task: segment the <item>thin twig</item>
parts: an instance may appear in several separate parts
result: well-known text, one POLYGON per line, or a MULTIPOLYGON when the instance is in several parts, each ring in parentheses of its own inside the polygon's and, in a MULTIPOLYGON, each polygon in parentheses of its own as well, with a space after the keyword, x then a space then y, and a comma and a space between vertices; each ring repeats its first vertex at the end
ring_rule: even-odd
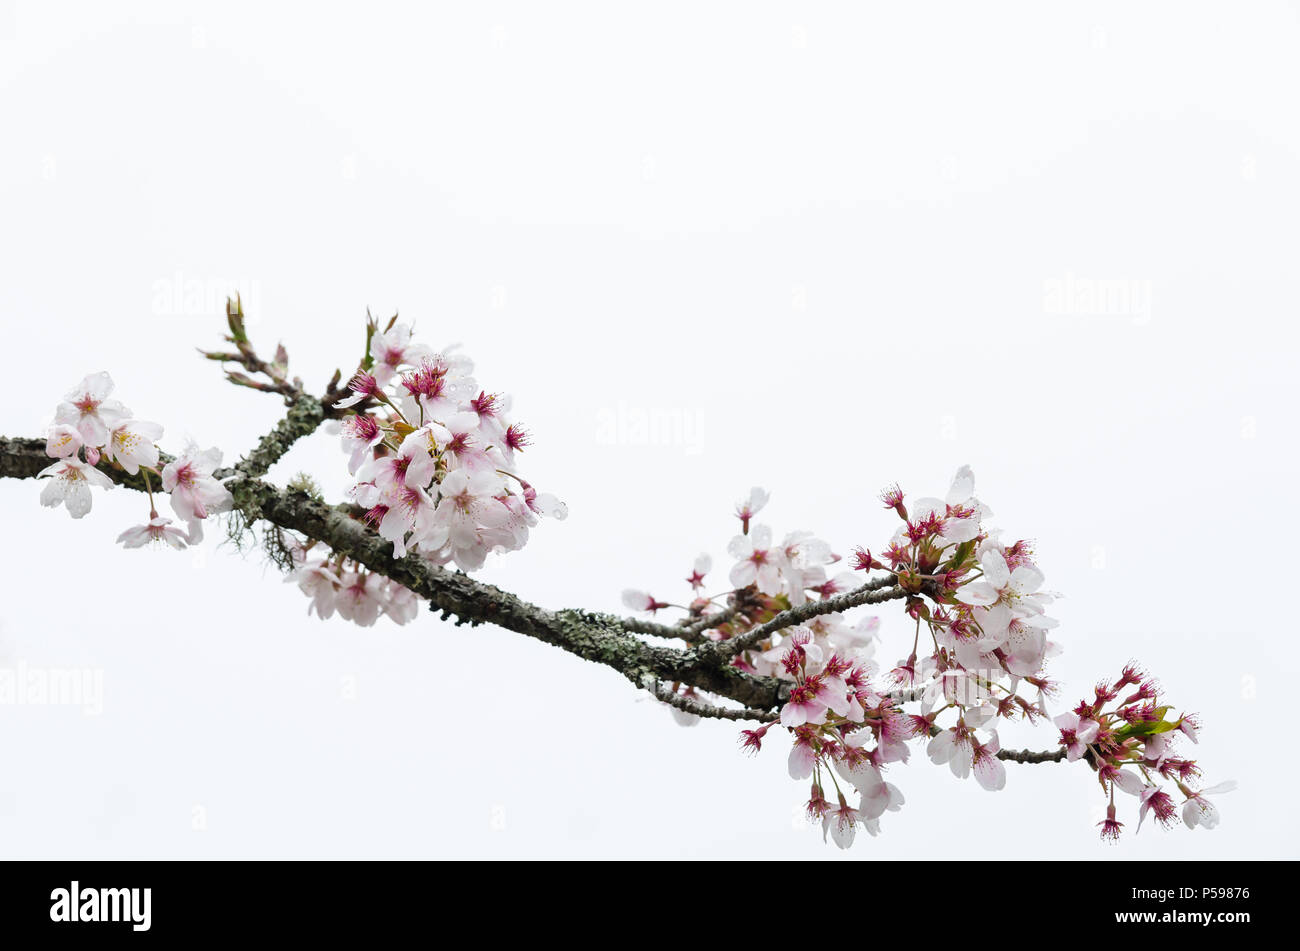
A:
POLYGON ((852 591, 826 599, 808 602, 780 613, 765 623, 732 639, 703 647, 712 647, 720 657, 729 659, 761 642, 777 631, 800 624, 817 616, 841 611, 865 604, 882 602, 906 597, 907 593, 894 583, 895 579, 891 576, 872 580, 852 591))
POLYGON ((999 750, 996 756, 1000 760, 1026 764, 1034 764, 1050 762, 1060 762, 1066 758, 1067 749, 1062 747, 1053 751, 1031 751, 1026 749, 1018 750, 999 750))
POLYGON ((678 709, 701 717, 730 720, 754 720, 762 722, 774 722, 779 714, 775 711, 750 708, 730 708, 717 706, 701 700, 684 696, 676 692, 670 684, 659 681, 651 675, 647 675, 643 680, 643 687, 654 695, 657 699, 678 709))
POLYGON ((738 606, 732 606, 718 612, 705 615, 690 623, 670 625, 637 618, 624 618, 620 621, 626 631, 681 640, 691 643, 697 642, 704 632, 728 623, 738 615, 742 609, 738 606))

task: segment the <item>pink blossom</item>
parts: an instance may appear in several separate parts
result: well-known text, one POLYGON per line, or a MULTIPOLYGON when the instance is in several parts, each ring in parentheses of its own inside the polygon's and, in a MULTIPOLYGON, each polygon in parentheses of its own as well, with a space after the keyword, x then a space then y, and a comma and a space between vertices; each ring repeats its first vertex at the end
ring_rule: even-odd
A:
POLYGON ((712 558, 706 553, 698 556, 694 562, 691 575, 687 577, 686 581, 692 586, 692 589, 698 591, 703 587, 704 578, 711 569, 712 565, 712 558))
POLYGON ((75 427, 65 424, 51 426, 47 433, 46 454, 53 458, 66 458, 76 455, 83 445, 83 440, 79 432, 75 427))
POLYGON ((736 506, 736 517, 740 519, 742 524, 742 534, 748 534, 750 522, 766 505, 770 498, 770 494, 764 489, 760 487, 752 487, 749 497, 736 506))
POLYGON ((771 530, 766 526, 758 524, 750 535, 736 535, 728 545, 728 553, 737 560, 730 573, 730 583, 737 588, 743 588, 755 583, 761 593, 771 595, 780 594, 782 586, 779 566, 775 552, 771 550, 771 530))
POLYGON ((373 376, 380 386, 388 383, 402 366, 413 366, 432 355, 426 346, 410 344, 411 328, 403 323, 396 323, 387 332, 373 334, 369 353, 373 360, 373 376))
POLYGON ((1005 788, 1006 778, 1005 767, 996 755, 1000 748, 1000 743, 996 732, 993 732, 990 740, 982 744, 975 742, 973 746, 972 766, 975 779, 981 787, 990 791, 997 791, 1005 788))
POLYGON ((384 495, 384 503, 387 509, 378 527, 380 536, 394 543, 394 555, 399 558, 406 555, 406 535, 413 531, 421 535, 435 513, 435 503, 425 490, 414 485, 394 485, 384 495))
POLYGON ((500 538, 500 530, 508 519, 508 515, 494 497, 501 488, 500 480, 490 473, 459 469, 448 472, 438 487, 439 498, 436 510, 428 521, 426 530, 417 534, 420 547, 431 551, 448 548, 451 556, 462 569, 468 571, 481 567, 488 551, 500 538))
POLYGON ((490 469, 495 467, 485 450, 479 424, 479 416, 472 412, 457 412, 447 418, 445 424, 431 423, 428 428, 439 452, 452 468, 490 469))
POLYGON ((366 414, 354 414, 344 419, 341 424, 342 443, 344 451, 350 453, 348 468, 349 474, 355 474, 360 467, 370 456, 371 450, 385 439, 386 433, 374 417, 366 414))
POLYGON ((1140 832, 1141 826, 1148 812, 1154 811, 1156 821, 1167 828, 1174 822, 1177 815, 1177 809, 1171 797, 1159 787, 1154 785, 1148 785, 1143 787, 1140 793, 1140 805, 1138 831, 1140 832))
POLYGON ((824 842, 828 831, 837 846, 842 849, 848 849, 853 843, 858 823, 863 820, 858 810, 850 807, 842 794, 840 794, 838 807, 825 812, 822 821, 824 842))
POLYGON ((340 587, 336 594, 335 605, 340 616, 364 627, 372 626, 378 618, 382 604, 381 599, 384 580, 372 573, 348 571, 340 577, 340 587))
POLYGON ((408 588, 390 580, 385 584, 380 598, 382 606, 383 613, 399 625, 403 625, 415 619, 418 615, 421 603, 420 598, 408 588))
POLYGON ((1056 717, 1054 721, 1060 732, 1060 742, 1067 748, 1067 759, 1071 761, 1079 760, 1086 752, 1088 745, 1096 740, 1101 726, 1094 720, 1079 717, 1076 713, 1066 712, 1056 717))
POLYGON ((101 372, 86 376, 78 386, 69 391, 56 410, 55 423, 71 425, 76 428, 87 446, 100 447, 107 441, 109 429, 131 414, 120 402, 107 398, 114 388, 113 381, 107 372, 101 372))
POLYGON ((149 522, 126 530, 118 536, 117 541, 128 549, 138 548, 152 542, 166 544, 175 549, 180 550, 186 548, 189 541, 187 533, 171 526, 171 520, 159 516, 154 511, 149 522))
POLYGON ((318 561, 302 565, 285 581, 295 581, 299 587, 311 600, 307 610, 309 614, 314 611, 318 617, 325 619, 333 616, 337 603, 337 593, 341 583, 340 578, 327 561, 318 561))
POLYGON ((1235 781, 1229 781, 1194 793, 1179 784, 1187 798, 1182 811, 1182 818, 1189 829, 1199 826, 1209 829, 1216 828, 1220 818, 1218 808, 1206 797, 1229 792, 1235 789, 1237 785, 1235 781))
POLYGON ((192 444, 183 454, 165 467, 161 473, 163 489, 169 493, 173 510, 182 519, 188 522, 206 518, 211 514, 229 510, 233 503, 230 492, 212 476, 220 464, 222 453, 217 449, 200 450, 192 444))
POLYGON ((38 474, 38 478, 52 476, 51 482, 46 483, 40 494, 40 502, 49 508, 65 504, 70 515, 75 519, 83 518, 92 508, 91 485, 109 489, 113 488, 113 481, 109 477, 92 466, 72 458, 66 458, 47 467, 38 474))
POLYGON ((827 704, 817 696, 822 690, 818 684, 813 686, 802 684, 792 688, 790 698, 781 708, 780 721, 782 725, 788 728, 796 727, 806 723, 818 724, 826 722, 827 704))
POLYGON ((349 382, 348 387, 353 395, 335 403, 334 408, 348 408, 358 404, 365 400, 375 398, 382 398, 383 394, 382 387, 374 375, 366 372, 359 372, 349 382))
POLYGON ((425 428, 410 433, 404 438, 397 453, 385 455, 364 464, 359 474, 360 478, 374 482, 381 490, 388 491, 396 487, 410 486, 427 490, 436 472, 436 463, 430 453, 430 431, 425 428))
POLYGON ((1120 838, 1120 834, 1123 824, 1116 817, 1116 808, 1113 803, 1108 806, 1106 817, 1102 822, 1098 823, 1102 830, 1100 834, 1103 841, 1116 841, 1120 838))
POLYGON ((162 438, 163 428, 160 424, 134 419, 125 419, 114 425, 110 431, 105 447, 105 452, 109 460, 115 462, 132 475, 137 474, 141 466, 156 468, 159 460, 159 452, 155 442, 162 438))
POLYGON ((637 589, 625 589, 622 593, 622 603, 631 610, 639 612, 654 613, 662 609, 669 607, 668 603, 659 601, 647 592, 637 589))

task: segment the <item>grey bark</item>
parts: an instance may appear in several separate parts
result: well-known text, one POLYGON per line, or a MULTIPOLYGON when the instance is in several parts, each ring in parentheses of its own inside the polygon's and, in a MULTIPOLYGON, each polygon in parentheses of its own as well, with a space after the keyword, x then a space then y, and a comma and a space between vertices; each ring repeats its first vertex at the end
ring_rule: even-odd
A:
MULTIPOLYGON (((316 398, 302 392, 291 396, 285 417, 236 466, 218 471, 233 496, 235 510, 250 523, 260 520, 319 541, 380 575, 393 579, 429 601, 430 609, 459 624, 489 623, 548 643, 580 658, 610 668, 663 701, 698 715, 735 720, 774 720, 790 686, 774 678, 749 675, 730 664, 735 654, 777 631, 830 612, 907 596, 890 578, 876 580, 843 595, 791 609, 732 641, 698 640, 704 631, 734 617, 732 610, 679 627, 575 609, 550 611, 456 571, 447 571, 413 556, 395 558, 390 544, 356 518, 350 506, 330 506, 295 488, 280 489, 259 478, 299 439, 313 432, 331 412, 316 398), (685 684, 741 704, 740 710, 675 696, 670 685, 685 684), (637 632, 679 637, 696 645, 681 649, 650 645, 633 636, 637 632)), ((0 478, 31 479, 54 461, 45 455, 43 439, 0 437, 0 478)), ((1042 752, 1002 750, 997 758, 1020 763, 1060 762, 1066 752, 1062 749, 1042 752)), ((98 468, 118 485, 144 492, 145 482, 102 459, 98 468)))

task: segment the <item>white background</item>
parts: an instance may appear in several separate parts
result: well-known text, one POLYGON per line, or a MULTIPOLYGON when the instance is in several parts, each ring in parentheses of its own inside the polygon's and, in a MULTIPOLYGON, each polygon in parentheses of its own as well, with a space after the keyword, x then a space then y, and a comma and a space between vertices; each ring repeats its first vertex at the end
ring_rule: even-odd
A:
MULTIPOLYGON (((255 339, 268 351, 281 339, 311 389, 358 359, 365 308, 414 320, 426 343, 464 342, 487 387, 508 390, 537 441, 525 456, 531 480, 568 501, 572 515, 481 575, 545 606, 616 610, 628 584, 677 600, 694 554, 722 550, 735 527, 730 508, 755 483, 771 488, 774 530, 813 529, 840 548, 881 545, 895 524, 874 495, 894 479, 912 494, 942 494, 956 466, 969 462, 1009 538, 1032 537, 1059 604, 1063 706, 1134 657, 1156 672, 1176 708, 1200 711, 1206 783, 1239 779, 1215 832, 1147 829, 1107 848, 1095 836, 1104 798, 1082 765, 1015 766, 996 796, 915 758, 891 774, 909 801, 848 858, 1295 857, 1293 694, 1296 361, 1300 15, 1295 4, 694 4, 282 5, 0 3, 0 307, 6 360, 0 433, 38 436, 59 398, 87 372, 108 368, 135 413, 164 423, 172 452, 190 436, 236 457, 278 418, 275 398, 230 387, 193 349, 218 345, 222 295, 243 289, 255 339), (1088 302, 1096 287, 1129 293, 1088 302)), ((112 539, 147 513, 134 492, 101 493, 84 521, 38 506, 36 483, 0 483, 0 664, 103 670, 103 714, 58 705, 0 707, 0 854, 19 857, 411 857, 588 856, 841 858, 793 816, 807 789, 786 777, 783 740, 753 761, 739 754, 732 723, 683 728, 613 673, 499 629, 454 627, 426 614, 407 627, 320 622, 261 559, 209 543, 196 552, 122 552, 112 539)), ((347 476, 336 439, 318 433, 271 472, 279 482, 306 467, 334 494, 347 476)), ((906 654, 908 630, 894 605, 883 611, 886 662, 906 654)), ((1006 745, 1052 746, 1052 730, 1006 729, 1006 745)))

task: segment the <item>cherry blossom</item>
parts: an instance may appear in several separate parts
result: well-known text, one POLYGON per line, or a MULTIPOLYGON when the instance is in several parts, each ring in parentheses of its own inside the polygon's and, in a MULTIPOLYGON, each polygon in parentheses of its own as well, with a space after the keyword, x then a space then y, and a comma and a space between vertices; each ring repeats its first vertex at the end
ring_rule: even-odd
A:
POLYGON ((138 548, 150 543, 161 543, 178 550, 188 547, 190 539, 187 533, 171 526, 171 520, 160 516, 153 512, 149 522, 126 530, 118 536, 117 541, 128 549, 138 548))
POLYGON ((756 525, 751 533, 734 536, 726 551, 738 561, 731 569, 729 580, 736 588, 743 588, 755 583, 761 593, 771 595, 781 594, 782 585, 781 573, 777 555, 771 548, 771 529, 764 525, 756 525))
POLYGON ((400 625, 408 623, 417 617, 421 608, 421 600, 413 591, 389 579, 381 590, 380 601, 384 615, 400 625))
POLYGON ((84 445, 84 441, 80 433, 75 427, 65 424, 58 424, 50 427, 47 433, 46 454, 52 458, 65 458, 76 455, 84 445))
POLYGON ((1101 836, 1103 840, 1117 841, 1120 837, 1121 830, 1124 824, 1116 818, 1116 808, 1113 803, 1107 807, 1106 819, 1097 824, 1102 827, 1101 836))
POLYGON ((349 384, 354 396, 334 403, 343 410, 370 399, 376 407, 364 414, 345 416, 340 428, 353 480, 347 494, 366 511, 365 521, 393 546, 396 557, 418 557, 438 566, 453 562, 463 571, 480 569, 488 555, 523 548, 541 517, 566 518, 568 508, 551 493, 539 492, 516 471, 515 459, 530 440, 524 429, 508 418, 510 399, 479 387, 473 376, 474 362, 452 346, 440 352, 413 342, 409 326, 392 322, 382 332, 372 323, 368 358, 349 384))
POLYGON ((55 507, 63 504, 74 519, 82 518, 90 512, 93 500, 90 489, 92 485, 111 490, 114 484, 110 478, 91 465, 70 457, 52 464, 39 473, 38 478, 50 476, 51 480, 43 488, 40 495, 42 506, 55 507))
POLYGON ((523 451, 532 441, 531 435, 519 423, 511 423, 506 429, 496 447, 502 453, 506 465, 514 467, 516 463, 515 454, 523 451))
POLYGON ((123 419, 130 416, 130 412, 120 402, 107 398, 114 389, 114 384, 109 374, 102 371, 85 377, 79 385, 68 392, 63 401, 56 407, 55 423, 74 426, 87 446, 102 447, 107 440, 109 429, 123 419))
POLYGON ((636 589, 625 589, 622 593, 622 603, 631 610, 639 612, 654 613, 671 605, 664 602, 660 602, 647 592, 636 589))
POLYGON ((736 506, 736 517, 740 519, 742 524, 742 534, 748 534, 750 522, 766 505, 770 498, 770 494, 764 489, 760 487, 753 487, 747 498, 736 506))
POLYGON ((162 437, 163 429, 159 424, 135 419, 125 419, 114 425, 109 433, 105 448, 105 454, 109 460, 118 464, 130 474, 137 474, 142 466, 155 469, 159 460, 159 452, 155 443, 162 437))
POLYGON ((1189 784, 1201 775, 1197 763, 1178 754, 1175 738, 1188 736, 1181 724, 1187 718, 1167 719, 1169 706, 1161 701, 1160 690, 1154 680, 1130 663, 1115 681, 1102 681, 1095 686, 1092 699, 1081 700, 1072 711, 1059 715, 1055 720, 1068 760, 1083 759, 1092 767, 1109 802, 1106 822, 1101 823, 1103 839, 1118 839, 1124 824, 1116 819, 1115 789, 1139 798, 1139 831, 1148 812, 1154 812, 1159 825, 1171 826, 1177 811, 1171 797, 1160 786, 1159 779, 1172 779, 1184 797, 1182 816, 1188 827, 1214 828, 1218 822, 1218 813, 1208 796, 1232 790, 1236 783, 1229 782, 1195 791, 1189 784))
POLYGON ((334 614, 337 603, 337 594, 342 583, 338 574, 327 560, 314 560, 301 566, 285 580, 296 582, 301 591, 311 599, 307 613, 313 613, 325 620, 334 614))
POLYGON ((295 555, 297 566, 284 580, 294 584, 309 598, 308 612, 324 620, 337 614, 347 620, 366 626, 372 625, 382 616, 400 625, 408 623, 417 617, 423 602, 414 592, 396 582, 374 574, 346 558, 332 555, 328 550, 300 546, 295 555))
POLYGON ((479 429, 486 441, 499 446, 509 425, 506 416, 510 408, 511 401, 509 396, 480 390, 479 394, 468 401, 469 410, 475 413, 478 418, 479 429))
POLYGON ((422 536, 428 534, 428 526, 435 513, 435 503, 426 490, 415 485, 394 485, 383 495, 385 512, 378 526, 379 535, 394 544, 394 553, 398 558, 406 555, 406 543, 408 534, 414 532, 422 536))
POLYGON ((847 849, 854 843, 857 825, 861 823, 874 835, 875 831, 867 822, 858 809, 851 807, 841 792, 838 806, 827 810, 822 817, 823 841, 829 831, 831 838, 840 849, 847 849))
POLYGON ((998 791, 1006 786, 1006 768, 996 756, 1001 747, 996 731, 991 731, 991 738, 984 743, 974 742, 972 746, 972 771, 979 785, 988 791, 998 791))
POLYGON ((373 333, 369 353, 373 361, 372 376, 379 386, 385 385, 396 376, 401 367, 415 365, 432 355, 427 347, 411 344, 411 327, 402 323, 392 323, 386 331, 373 333))
POLYGON ((1068 712, 1057 716, 1054 721, 1060 730, 1062 744, 1067 748, 1067 758, 1071 761, 1078 760, 1086 753, 1088 745, 1096 739, 1100 728, 1099 724, 1090 719, 1079 717, 1076 713, 1068 712))
POLYGON ((1208 829, 1213 829, 1219 824, 1219 810, 1207 797, 1233 791, 1237 784, 1231 780, 1197 792, 1193 792, 1179 782, 1179 787, 1187 798, 1183 806, 1182 819, 1190 830, 1199 826, 1208 829))
POLYGON ((340 577, 340 585, 335 597, 335 606, 340 616, 361 626, 366 627, 372 626, 378 618, 383 607, 384 583, 381 577, 371 572, 363 571, 346 571, 340 577))
MULTIPOLYGON (((1209 798, 1232 789, 1232 782, 1203 788, 1200 765, 1185 752, 1203 736, 1199 716, 1173 712, 1156 680, 1132 663, 1047 722, 1061 690, 1049 669, 1058 621, 1047 613, 1060 597, 1047 590, 1036 547, 990 524, 994 512, 975 496, 975 474, 961 465, 944 494, 912 499, 895 483, 861 517, 888 522, 871 547, 836 548, 809 529, 796 527, 780 536, 754 519, 769 506, 770 493, 755 486, 733 511, 742 529, 727 542, 729 589, 711 593, 712 553, 702 552, 693 560, 685 597, 670 603, 637 586, 622 591, 625 608, 656 620, 600 617, 623 637, 681 638, 687 646, 676 653, 653 641, 653 659, 629 673, 688 727, 711 715, 759 723, 741 733, 741 749, 758 754, 774 729, 787 735, 786 772, 810 791, 803 810, 840 849, 881 832, 881 818, 905 805, 897 777, 929 762, 994 793, 1008 786, 1007 762, 1079 761, 1106 802, 1101 837, 1116 842, 1126 825, 1119 808, 1135 806, 1139 831, 1149 812, 1160 826, 1216 827, 1220 814, 1209 798), (1050 750, 1004 750, 1001 738, 1013 721, 1042 725, 1050 750), (893 625, 858 608, 896 601, 893 625), (683 656, 685 664, 660 680, 660 657, 683 656), (1165 787, 1172 784, 1182 794, 1181 810, 1165 787), (893 665, 876 660, 882 643, 893 665)), ((383 328, 369 320, 366 347, 344 398, 332 380, 325 417, 338 419, 353 505, 325 508, 311 477, 296 476, 284 493, 311 513, 271 530, 267 553, 308 600, 306 613, 372 627, 382 616, 400 625, 414 620, 428 601, 385 574, 404 578, 442 608, 430 569, 453 565, 466 573, 527 544, 544 517, 564 519, 567 506, 524 479, 533 457, 531 432, 510 416, 511 400, 478 384, 472 361, 453 346, 438 352, 413 340, 410 326, 394 319, 383 328), (326 543, 303 534, 327 522, 326 543)), ((92 508, 92 488, 125 484, 148 495, 149 519, 117 536, 122 546, 184 548, 202 540, 204 520, 234 506, 225 478, 241 497, 240 516, 250 516, 247 486, 267 471, 255 453, 223 472, 220 451, 189 446, 174 460, 160 452, 161 426, 136 418, 116 400, 108 373, 90 374, 59 403, 46 434, 41 502, 81 518, 92 508), (165 493, 187 532, 157 514, 155 493, 165 493)), ((284 376, 288 358, 279 354, 264 386, 294 404, 304 393, 284 376)), ((232 335, 246 367, 257 363, 232 318, 232 335)), ((275 487, 254 481, 258 493, 275 487)))
POLYGON ((1140 803, 1138 832, 1149 811, 1154 814, 1157 822, 1167 828, 1174 822, 1177 815, 1177 809, 1171 797, 1160 787, 1156 785, 1148 785, 1143 787, 1140 793, 1140 803))
POLYGON ((828 708, 829 691, 819 683, 804 683, 793 688, 790 698, 782 708, 780 723, 787 728, 800 726, 806 723, 820 724, 825 722, 828 708))
MULTIPOLYGON (((772 728, 784 729, 791 737, 786 769, 793 780, 813 783, 805 811, 841 849, 852 845, 859 826, 876 836, 882 814, 902 807, 903 793, 884 776, 885 769, 908 763, 910 743, 923 743, 929 760, 993 793, 1008 786, 1006 760, 1040 761, 1003 748, 997 726, 1001 720, 1041 721, 1058 689, 1044 668, 1059 648, 1046 637, 1058 624, 1046 612, 1057 596, 1043 589, 1044 577, 1029 541, 1002 542, 990 508, 974 496, 974 474, 965 465, 957 470, 945 497, 909 501, 898 485, 887 488, 880 498, 901 522, 877 557, 858 545, 851 566, 863 572, 886 572, 865 586, 853 573, 827 574, 840 557, 811 531, 793 530, 776 547, 770 527, 750 522, 770 497, 758 488, 735 509, 743 530, 729 541, 731 591, 710 598, 701 592, 711 560, 702 554, 686 579, 691 594, 685 625, 725 617, 702 635, 721 644, 743 640, 731 663, 745 673, 788 681, 776 720, 740 734, 742 749, 757 753, 772 728), (873 659, 882 630, 879 617, 846 618, 844 610, 821 609, 821 602, 869 591, 902 590, 910 653, 882 677, 873 659), (809 612, 780 628, 775 622, 798 611, 809 612), (920 703, 917 713, 904 712, 905 703, 920 703), (837 776, 835 796, 826 793, 837 776)), ((1142 818, 1152 809, 1165 826, 1176 809, 1155 782, 1162 777, 1182 783, 1198 774, 1195 764, 1178 756, 1172 738, 1179 735, 1195 742, 1201 725, 1192 715, 1167 720, 1153 681, 1130 664, 1113 684, 1098 684, 1095 697, 1055 716, 1053 736, 1060 744, 1054 758, 1088 762, 1108 799, 1102 838, 1118 840, 1124 827, 1114 800, 1115 789, 1138 798, 1142 818)), ((1216 790, 1185 791, 1184 819, 1211 828, 1216 818, 1206 796, 1216 790)), ((629 588, 623 599, 632 610, 659 612, 673 607, 643 590, 629 588)))
POLYGON ((441 451, 450 468, 468 468, 477 470, 492 469, 494 465, 485 448, 486 444, 480 445, 481 418, 477 413, 458 411, 447 418, 445 425, 431 422, 428 427, 436 451, 441 451))
POLYGON ((519 485, 523 492, 524 499, 530 510, 539 515, 562 521, 568 517, 568 506, 552 493, 538 493, 533 487, 523 480, 519 480, 519 485))
POLYGON ((359 480, 373 481, 375 485, 385 492, 408 486, 424 489, 429 487, 435 476, 436 463, 430 452, 429 431, 427 427, 412 432, 403 439, 397 452, 386 454, 367 463, 358 476, 359 480))
POLYGON ((375 417, 367 414, 355 414, 346 418, 340 426, 344 451, 350 454, 347 470, 353 475, 369 457, 372 450, 384 440, 387 434, 375 417))
POLYGON ((814 537, 808 530, 789 533, 783 540, 776 554, 779 571, 785 583, 784 587, 792 605, 804 604, 807 600, 807 590, 828 584, 823 566, 833 563, 836 559, 827 543, 814 537))
POLYGON ((222 452, 217 449, 200 450, 196 445, 189 445, 181 456, 171 462, 161 471, 162 488, 169 493, 172 508, 181 519, 190 522, 206 518, 211 514, 227 510, 232 502, 229 491, 212 476, 221 462, 222 452))
POLYGON ((705 577, 712 570, 712 559, 709 554, 703 553, 696 558, 693 564, 692 571, 686 580, 691 586, 693 590, 698 591, 703 587, 705 577))
POLYGON ((455 413, 474 385, 472 378, 460 380, 448 376, 446 369, 426 359, 419 367, 403 375, 399 380, 402 388, 401 403, 402 411, 413 424, 422 425, 426 422, 443 420, 455 413))
POLYGON ((384 393, 379 380, 370 372, 360 371, 349 382, 348 387, 353 395, 334 403, 334 408, 348 408, 359 404, 368 399, 384 399, 384 393))
POLYGON ((500 480, 493 474, 458 469, 448 473, 438 487, 439 503, 427 522, 427 530, 418 536, 418 543, 423 550, 430 552, 446 551, 448 557, 464 570, 469 571, 481 567, 488 551, 507 542, 509 535, 501 531, 509 516, 494 496, 501 490, 500 480))

